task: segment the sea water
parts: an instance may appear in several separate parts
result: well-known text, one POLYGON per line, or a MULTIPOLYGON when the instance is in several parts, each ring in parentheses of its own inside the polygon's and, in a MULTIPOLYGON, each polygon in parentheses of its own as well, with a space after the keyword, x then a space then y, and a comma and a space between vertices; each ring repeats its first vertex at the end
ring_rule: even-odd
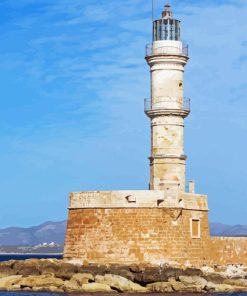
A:
POLYGON ((24 260, 32 258, 32 259, 36 258, 39 259, 46 259, 51 258, 58 259, 62 259, 62 255, 52 254, 44 254, 46 255, 38 254, 1 254, 0 257, 0 263, 1 261, 16 260, 24 260))

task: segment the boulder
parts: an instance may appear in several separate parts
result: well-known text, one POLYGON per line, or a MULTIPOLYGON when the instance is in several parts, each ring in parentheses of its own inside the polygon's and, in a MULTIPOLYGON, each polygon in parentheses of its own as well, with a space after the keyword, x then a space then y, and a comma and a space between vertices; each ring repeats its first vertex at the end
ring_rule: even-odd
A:
POLYGON ((195 293, 202 292, 202 290, 200 286, 190 285, 184 285, 184 284, 180 282, 175 280, 174 278, 170 278, 169 281, 169 282, 171 285, 174 291, 179 292, 188 292, 195 293))
POLYGON ((71 281, 74 282, 80 286, 84 284, 87 284, 94 281, 94 276, 92 274, 88 273, 77 273, 72 276, 71 281))
POLYGON ((186 286, 196 286, 200 288, 202 290, 206 287, 207 283, 207 282, 204 278, 197 276, 179 276, 179 281, 182 283, 186 286))
POLYGON ((71 279, 74 274, 78 272, 78 267, 72 264, 63 262, 62 260, 58 260, 50 259, 48 260, 40 260, 39 264, 37 268, 40 272, 40 273, 44 275, 45 274, 51 273, 55 274, 55 276, 62 279, 67 280, 71 279))
POLYGON ((21 287, 32 287, 30 288, 37 287, 50 287, 48 286, 62 287, 64 283, 61 279, 50 276, 44 275, 40 275, 42 276, 29 276, 21 279, 18 283, 21 287))
POLYGON ((230 292, 234 291, 233 287, 231 285, 223 284, 218 284, 217 286, 216 284, 215 291, 218 292, 230 292))
POLYGON ((16 274, 12 267, 13 267, 13 266, 15 262, 15 260, 9 260, 11 261, 0 262, 0 278, 5 277, 12 275, 16 275, 16 274))
POLYGON ((148 291, 152 292, 156 292, 158 293, 163 292, 161 293, 166 292, 172 292, 173 290, 171 284, 172 283, 166 282, 158 282, 150 284, 149 284, 146 286, 148 290, 148 291))
POLYGON ((246 272, 245 274, 244 267, 241 265, 227 265, 226 267, 226 271, 224 273, 225 276, 229 278, 237 278, 235 279, 241 278, 245 278, 246 272))
POLYGON ((84 292, 89 292, 87 293, 96 292, 113 292, 113 291, 110 286, 106 285, 107 284, 93 283, 89 283, 87 284, 83 284, 81 288, 81 291, 84 292))
POLYGON ((37 267, 39 263, 39 260, 37 259, 27 259, 29 260, 21 261, 16 261, 14 264, 12 268, 15 274, 20 275, 26 276, 33 275, 40 275, 40 272, 37 267))
POLYGON ((207 282, 207 284, 205 288, 206 291, 210 292, 214 292, 216 288, 216 284, 215 284, 211 282, 207 282))
POLYGON ((65 291, 61 288, 59 288, 55 286, 50 286, 49 285, 48 290, 45 290, 53 293, 62 293, 65 291))
POLYGON ((178 277, 178 276, 183 274, 183 271, 179 269, 171 267, 160 267, 156 266, 158 267, 146 267, 143 271, 138 273, 134 273, 134 281, 139 283, 143 283, 147 284, 155 282, 167 282, 169 278, 174 277, 178 277))
POLYGON ((225 277, 219 274, 213 273, 211 274, 204 275, 204 279, 208 281, 209 282, 211 282, 217 284, 222 284, 225 279, 225 277))
POLYGON ((125 278, 117 275, 109 274, 105 274, 107 275, 101 276, 99 275, 95 277, 95 282, 98 283, 105 284, 111 287, 112 288, 122 292, 134 292, 139 293, 146 292, 149 290, 148 289, 125 278))
POLYGON ((80 287, 78 285, 75 281, 71 281, 68 280, 64 281, 63 286, 64 287, 62 287, 65 292, 76 292, 80 291, 80 287))
POLYGON ((10 276, 3 278, 0 279, 0 290, 11 290, 13 285, 19 284, 18 281, 23 277, 20 275, 13 275, 11 276, 10 276))
POLYGON ((247 280, 241 279, 226 279, 222 282, 225 284, 232 285, 230 286, 235 286, 246 287, 247 289, 247 280))

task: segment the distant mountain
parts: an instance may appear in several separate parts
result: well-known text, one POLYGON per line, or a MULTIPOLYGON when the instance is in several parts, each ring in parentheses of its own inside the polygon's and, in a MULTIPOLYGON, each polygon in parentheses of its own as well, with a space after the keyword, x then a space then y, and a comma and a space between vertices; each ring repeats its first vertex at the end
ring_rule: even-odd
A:
POLYGON ((44 243, 49 243, 53 242, 59 244, 63 244, 65 236, 67 221, 55 222, 51 222, 49 221, 37 226, 31 227, 30 228, 12 227, 4 229, 0 229, 0 245, 4 246, 15 245, 36 245, 44 243))
POLYGON ((212 236, 247 236, 247 225, 237 225, 233 226, 227 225, 220 223, 210 223, 210 232, 212 236))
MULTIPOLYGON (((49 221, 37 226, 31 227, 30 228, 12 227, 4 229, 0 229, 0 246, 32 245, 32 246, 41 244, 45 243, 49 243, 53 242, 57 244, 62 244, 64 243, 66 228, 67 221, 53 222, 49 221)), ((212 236, 247 236, 247 225, 238 225, 232 226, 219 223, 210 223, 210 232, 212 236)))

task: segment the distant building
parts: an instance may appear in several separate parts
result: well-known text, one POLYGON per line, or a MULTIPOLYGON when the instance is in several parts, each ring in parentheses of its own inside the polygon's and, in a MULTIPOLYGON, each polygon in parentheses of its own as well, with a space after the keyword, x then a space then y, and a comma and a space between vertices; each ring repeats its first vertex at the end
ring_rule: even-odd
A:
POLYGON ((64 257, 69 260, 102 264, 109 263, 117 263, 121 264, 140 263, 160 264, 171 262, 197 266, 203 265, 236 263, 247 264, 247 238, 228 238, 210 237, 209 232, 207 196, 195 193, 195 183, 190 180, 187 193, 185 189, 185 179, 186 157, 184 150, 184 119, 190 114, 190 100, 183 97, 184 68, 188 60, 188 47, 181 42, 180 29, 180 21, 174 18, 170 6, 166 5, 162 14, 162 18, 153 22, 153 42, 146 47, 146 60, 150 68, 151 78, 151 100, 145 100, 145 113, 150 118, 151 124, 150 186, 150 190, 100 191, 71 193, 70 198, 68 223, 64 253, 64 257))

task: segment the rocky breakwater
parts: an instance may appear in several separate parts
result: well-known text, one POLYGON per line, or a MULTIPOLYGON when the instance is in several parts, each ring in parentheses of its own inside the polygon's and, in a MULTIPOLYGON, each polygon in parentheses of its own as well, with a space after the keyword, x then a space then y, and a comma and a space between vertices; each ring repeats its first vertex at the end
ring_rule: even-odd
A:
POLYGON ((111 265, 107 266, 70 264, 62 260, 48 259, 41 260, 35 259, 30 259, 23 261, 17 261, 13 260, 0 263, 0 290, 9 291, 39 291, 62 292, 107 292, 111 293, 122 292, 134 293, 183 292, 238 292, 247 291, 247 269, 242 266, 217 266, 213 268, 208 267, 196 268, 187 268, 180 266, 171 266, 167 265, 159 266, 146 266, 133 265, 129 266, 111 265))

